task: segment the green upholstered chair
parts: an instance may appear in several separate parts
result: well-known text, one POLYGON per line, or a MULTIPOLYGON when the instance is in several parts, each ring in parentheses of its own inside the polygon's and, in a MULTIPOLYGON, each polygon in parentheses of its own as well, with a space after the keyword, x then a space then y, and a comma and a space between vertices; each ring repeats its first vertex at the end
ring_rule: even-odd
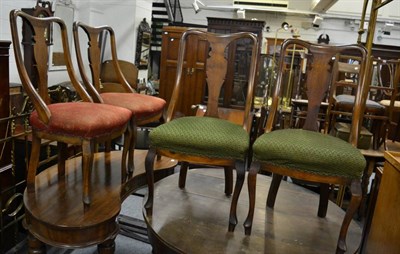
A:
MULTIPOLYGON (((82 150, 83 200, 84 204, 90 205, 91 201, 90 179, 96 145, 120 136, 125 133, 127 138, 125 145, 128 146, 131 134, 130 129, 128 128, 132 113, 124 108, 109 105, 94 103, 89 95, 78 80, 73 68, 68 43, 66 27, 63 21, 57 17, 47 18, 36 18, 16 9, 10 12, 10 21, 14 51, 18 72, 24 89, 32 102, 34 109, 30 116, 30 124, 32 128, 32 147, 27 178, 27 188, 28 192, 35 191, 35 179, 39 163, 40 149, 42 140, 56 141, 58 148, 58 175, 61 182, 65 173, 65 164, 67 157, 67 145, 80 145, 82 150), (59 26, 61 34, 55 33, 51 36, 61 36, 60 40, 63 46, 63 53, 70 80, 83 102, 52 103, 48 91, 48 55, 50 43, 48 33, 52 26, 59 26), (33 51, 36 82, 29 75, 24 62, 21 44, 32 47, 33 51), (27 28, 30 27, 33 36, 24 36, 23 41, 19 39, 21 19, 27 28)), ((126 179, 126 165, 127 149, 124 148, 121 162, 122 180, 126 179)))
POLYGON ((362 99, 363 79, 357 91, 353 113, 351 135, 348 142, 321 132, 317 122, 322 100, 326 98, 326 94, 329 90, 333 67, 338 55, 345 51, 357 55, 360 59, 360 74, 363 78, 366 65, 365 61, 367 53, 365 47, 356 45, 344 46, 333 46, 312 44, 298 39, 287 39, 282 44, 278 69, 278 76, 271 106, 265 129, 265 133, 258 137, 253 145, 253 161, 250 168, 248 179, 250 207, 248 216, 245 222, 245 230, 250 233, 253 219, 255 203, 256 176, 259 170, 272 172, 273 176, 267 200, 267 206, 273 209, 280 182, 283 176, 288 176, 292 178, 319 183, 321 187, 320 202, 318 213, 318 217, 325 217, 327 210, 329 189, 329 185, 345 185, 350 186, 352 197, 342 225, 337 246, 337 252, 341 252, 346 250, 345 240, 348 227, 361 199, 361 179, 366 162, 363 156, 356 147, 363 109, 365 103, 362 99), (278 129, 274 128, 280 105, 280 100, 285 84, 284 77, 289 71, 286 63, 288 54, 292 55, 294 46, 298 53, 294 56, 299 58, 303 67, 304 86, 307 92, 308 107, 305 122, 301 129, 278 129))
MULTIPOLYGON (((134 169, 134 152, 137 135, 137 126, 142 126, 148 123, 160 120, 166 103, 164 99, 148 95, 137 93, 132 86, 136 84, 131 79, 132 87, 128 82, 121 69, 117 54, 116 45, 115 34, 112 28, 108 26, 93 27, 80 22, 74 22, 73 27, 74 40, 77 59, 79 70, 84 84, 94 101, 121 107, 128 109, 132 112, 131 127, 133 132, 130 144, 128 160, 128 169, 131 174, 134 169), (101 38, 109 38, 109 42, 112 58, 106 62, 112 62, 114 69, 114 74, 110 82, 101 81, 101 47, 102 43, 101 38), (87 39, 84 44, 87 48, 87 62, 90 68, 86 68, 82 52, 81 41, 87 39), (79 30, 82 30, 87 37, 80 36, 79 30), (91 77, 89 79, 86 70, 89 69, 91 77)), ((130 66, 132 73, 137 75, 137 71, 135 67, 130 66)), ((123 63, 124 67, 128 64, 123 63)))
POLYGON ((150 147, 145 163, 148 182, 148 197, 145 208, 148 215, 152 214, 153 205, 154 185, 153 166, 156 155, 162 155, 176 159, 181 162, 181 166, 179 182, 179 187, 184 188, 189 163, 217 166, 225 169, 226 178, 225 194, 231 194, 228 181, 232 181, 230 173, 234 167, 237 173, 237 178, 231 205, 229 220, 229 231, 233 231, 237 223, 236 208, 239 195, 244 181, 246 169, 246 159, 248 155, 250 140, 250 128, 249 121, 251 110, 254 81, 256 70, 258 50, 259 46, 257 38, 254 34, 246 32, 222 35, 196 30, 188 30, 182 35, 179 47, 177 71, 174 90, 172 95, 167 114, 166 122, 150 132, 150 147), (246 60, 250 63, 248 75, 246 82, 246 103, 244 107, 244 117, 241 125, 220 118, 221 112, 218 103, 227 72, 227 61, 225 53, 228 46, 234 46, 236 40, 247 40, 252 53, 246 60), (174 118, 176 105, 179 103, 181 86, 191 85, 187 72, 183 70, 188 67, 184 63, 187 41, 197 37, 200 43, 208 43, 209 47, 199 50, 198 54, 203 54, 208 56, 204 75, 207 92, 207 107, 203 117, 193 116, 174 118))

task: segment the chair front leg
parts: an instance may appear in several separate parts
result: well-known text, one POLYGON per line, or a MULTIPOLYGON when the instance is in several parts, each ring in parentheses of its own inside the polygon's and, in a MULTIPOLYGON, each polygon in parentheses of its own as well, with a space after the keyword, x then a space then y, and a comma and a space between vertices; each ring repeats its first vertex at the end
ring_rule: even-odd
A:
POLYGON ((84 140, 82 143, 82 177, 83 187, 82 185, 83 193, 83 197, 82 197, 84 205, 90 205, 91 201, 90 192, 90 184, 91 174, 93 163, 94 154, 95 148, 95 142, 92 140, 84 140))
POLYGON ((27 178, 27 189, 30 193, 31 192, 35 191, 35 182, 36 172, 38 167, 39 161, 41 143, 41 139, 40 138, 36 136, 35 132, 33 132, 32 135, 32 144, 30 157, 28 169, 27 178))
POLYGON ((154 191, 154 161, 157 154, 155 149, 150 148, 146 156, 145 162, 145 166, 146 176, 148 188, 148 197, 146 202, 144 206, 146 210, 147 216, 151 216, 153 211, 154 191))
POLYGON ((256 188, 257 174, 259 171, 260 167, 260 163, 258 162, 253 162, 250 167, 248 175, 248 186, 249 204, 249 208, 247 217, 243 225, 244 225, 245 231, 245 235, 251 235, 252 226, 254 214, 256 195, 256 188))
POLYGON ((353 180, 350 187, 351 193, 352 194, 349 206, 346 211, 346 213, 341 227, 338 241, 337 246, 336 253, 345 253, 347 249, 346 242, 346 238, 348 229, 351 222, 361 202, 362 197, 362 193, 361 182, 358 180, 353 180))
POLYGON ((246 168, 245 170, 245 163, 246 162, 237 160, 235 163, 235 166, 237 174, 236 182, 234 191, 231 204, 229 220, 229 225, 228 230, 229 232, 233 232, 237 223, 237 204, 240 193, 244 182, 246 168))

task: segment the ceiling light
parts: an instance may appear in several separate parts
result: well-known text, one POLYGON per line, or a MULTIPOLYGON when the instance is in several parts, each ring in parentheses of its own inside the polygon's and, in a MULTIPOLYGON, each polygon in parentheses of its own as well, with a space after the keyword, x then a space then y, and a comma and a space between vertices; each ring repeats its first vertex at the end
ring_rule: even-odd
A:
POLYGON ((199 0, 194 0, 192 4, 194 10, 196 14, 201 11, 201 10, 198 4, 199 4, 205 7, 206 5, 199 0))
POLYGON ((245 19, 245 10, 243 9, 238 9, 237 12, 237 17, 240 19, 245 19))

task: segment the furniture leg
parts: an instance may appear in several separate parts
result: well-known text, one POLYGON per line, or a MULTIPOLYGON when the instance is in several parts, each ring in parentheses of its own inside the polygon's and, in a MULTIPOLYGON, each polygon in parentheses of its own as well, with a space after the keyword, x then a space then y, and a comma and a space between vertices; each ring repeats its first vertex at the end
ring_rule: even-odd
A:
MULTIPOLYGON (((132 141, 133 143, 132 137, 136 136, 132 134, 132 129, 130 125, 128 124, 127 128, 124 134, 124 143, 122 151, 121 175, 121 180, 122 184, 127 178, 127 168, 126 163, 128 154, 128 150, 130 153, 131 146, 130 148, 132 141)), ((132 165, 130 168, 130 163, 133 165, 133 162, 129 162, 131 161, 129 160, 133 160, 133 155, 129 154, 128 163, 128 172, 132 177, 134 169, 132 165)))
POLYGON ((91 141, 84 140, 82 146, 82 170, 83 194, 82 192, 83 197, 83 201, 85 205, 90 205, 91 201, 90 192, 90 182, 91 174, 93 163, 93 154, 94 156, 95 142, 91 141))
POLYGON ((32 143, 31 152, 28 170, 27 177, 27 190, 30 191, 34 191, 36 173, 39 162, 41 139, 36 136, 35 133, 32 133, 32 143))
POLYGON ((322 184, 321 182, 320 187, 320 196, 318 212, 318 217, 323 218, 325 218, 327 213, 328 204, 330 191, 329 184, 322 184))
POLYGON ((283 177, 284 176, 280 175, 274 173, 272 179, 271 184, 268 195, 267 200, 267 207, 273 208, 274 206, 277 194, 280 184, 281 181, 283 177))
POLYGON ((187 174, 189 163, 187 162, 181 162, 181 165, 179 175, 179 188, 183 189, 184 187, 185 189, 185 186, 187 174))
POLYGON ((28 235, 28 253, 31 254, 42 254, 46 253, 46 247, 44 243, 40 241, 36 238, 29 232, 28 235))
POLYGON ((98 253, 101 254, 113 254, 115 251, 115 241, 114 239, 110 239, 98 245, 98 253))
POLYGON ((358 214, 358 219, 360 220, 365 217, 365 213, 367 197, 368 188, 370 176, 371 176, 373 171, 375 167, 376 162, 376 158, 374 157, 368 157, 367 159, 366 157, 367 163, 367 164, 366 168, 362 177, 362 181, 361 185, 362 191, 362 198, 361 203, 359 207, 358 214))
POLYGON ((346 244, 346 238, 348 229, 353 217, 357 210, 361 202, 362 198, 362 190, 360 181, 356 180, 353 180, 351 184, 350 188, 352 195, 349 206, 347 209, 340 231, 337 247, 336 253, 345 253, 347 249, 346 244))
POLYGON ((58 176, 60 181, 65 175, 65 163, 67 155, 67 144, 62 142, 57 142, 58 154, 58 176))
POLYGON ((233 188, 233 168, 231 167, 224 167, 225 185, 225 192, 226 196, 230 196, 232 194, 233 188))
POLYGON ((257 174, 261 165, 257 162, 253 162, 249 170, 248 177, 248 186, 249 204, 249 208, 247 217, 244 223, 245 233, 245 235, 251 235, 252 225, 254 215, 255 203, 256 188, 257 174))
POLYGON ((245 162, 243 161, 236 161, 235 166, 237 174, 236 182, 234 191, 231 204, 229 220, 229 225, 228 230, 229 232, 233 232, 237 223, 237 204, 240 193, 244 182, 245 174, 245 162))
POLYGON ((144 206, 146 210, 146 212, 148 216, 152 215, 153 210, 154 190, 154 161, 156 154, 156 150, 150 148, 147 154, 145 161, 145 166, 146 176, 148 187, 148 197, 146 202, 144 206))
POLYGON ((136 144, 137 132, 136 119, 133 115, 128 126, 128 128, 131 130, 130 135, 130 144, 126 147, 129 149, 128 164, 128 171, 129 173, 133 173, 134 171, 134 151, 136 144))

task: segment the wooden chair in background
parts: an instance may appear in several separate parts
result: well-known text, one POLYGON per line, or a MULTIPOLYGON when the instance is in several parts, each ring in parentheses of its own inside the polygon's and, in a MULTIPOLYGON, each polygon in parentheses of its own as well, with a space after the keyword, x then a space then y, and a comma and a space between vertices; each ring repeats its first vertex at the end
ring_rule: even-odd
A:
POLYGON ((148 198, 145 204, 147 215, 151 216, 153 209, 154 187, 153 166, 156 155, 163 155, 177 160, 181 162, 179 181, 179 188, 185 188, 186 177, 189 163, 224 167, 226 180, 225 191, 226 195, 230 195, 231 191, 228 186, 230 181, 230 173, 234 167, 237 173, 237 177, 231 204, 229 219, 229 231, 233 231, 237 223, 236 209, 239 196, 245 178, 246 164, 250 143, 250 128, 248 119, 251 115, 251 110, 258 51, 258 41, 256 36, 247 32, 232 34, 222 35, 196 30, 188 30, 182 35, 179 47, 177 72, 173 94, 169 106, 165 123, 152 130, 149 135, 150 141, 150 147, 145 164, 148 181, 148 198), (220 118, 218 102, 227 72, 227 61, 225 57, 225 49, 239 39, 246 39, 252 47, 251 62, 247 83, 246 104, 244 110, 244 116, 240 125, 220 118), (207 85, 208 93, 207 106, 201 114, 202 116, 192 116, 175 118, 175 110, 179 101, 182 82, 185 70, 186 42, 197 37, 201 41, 208 43, 209 48, 203 53, 209 55, 206 64, 206 74, 205 81, 207 85))
MULTIPOLYGON (((117 72, 115 69, 114 64, 112 60, 106 60, 101 64, 100 71, 100 78, 102 86, 101 89, 101 93, 108 92, 126 92, 121 82, 118 78, 117 72)), ((128 83, 133 89, 138 90, 137 86, 138 72, 138 68, 132 63, 127 61, 119 60, 118 59, 118 63, 125 78, 128 83)))
MULTIPOLYGON (((388 130, 391 126, 395 126, 395 130, 392 137, 392 141, 396 141, 399 131, 400 133, 400 116, 398 120, 395 119, 395 114, 400 112, 399 85, 400 87, 400 59, 392 59, 386 60, 378 59, 376 65, 377 72, 376 73, 377 85, 383 87, 390 88, 390 90, 387 89, 379 90, 380 93, 377 97, 377 101, 386 108, 388 119, 387 126, 385 129, 385 134, 388 134, 388 130), (384 80, 384 74, 389 79, 384 80)), ((384 136, 387 138, 387 135, 384 136)))
MULTIPOLYGON (((30 117, 30 123, 32 127, 32 146, 27 179, 27 188, 29 192, 35 191, 35 178, 39 160, 41 140, 58 141, 58 173, 61 180, 65 172, 65 165, 67 144, 82 146, 83 192, 83 201, 86 205, 91 203, 90 182, 90 176, 96 144, 108 141, 125 133, 125 137, 130 138, 131 134, 128 126, 132 113, 128 110, 119 107, 94 103, 89 95, 79 82, 72 66, 65 24, 60 18, 36 18, 18 10, 14 10, 9 13, 16 63, 23 87, 35 107, 30 117), (52 25, 58 25, 61 30, 64 56, 69 76, 74 87, 84 102, 76 102, 51 104, 48 92, 48 54, 50 45, 47 34, 52 25), (37 84, 33 84, 28 75, 24 64, 19 35, 18 17, 31 27, 34 35, 31 42, 33 47, 35 62, 38 75, 37 84)), ((127 149, 124 149, 121 168, 123 175, 126 175, 126 163, 127 149)))
POLYGON ((356 148, 365 100, 361 97, 364 86, 364 77, 367 61, 367 52, 364 47, 356 45, 337 47, 333 46, 312 44, 298 39, 286 39, 282 45, 278 70, 278 78, 264 134, 257 139, 253 146, 253 161, 250 168, 248 177, 249 195, 250 204, 249 213, 244 225, 246 233, 250 234, 254 214, 257 171, 261 170, 274 173, 267 199, 267 206, 273 208, 280 183, 283 176, 288 176, 292 178, 320 184, 320 202, 318 210, 318 217, 325 217, 327 212, 329 190, 331 185, 341 185, 350 186, 352 197, 342 224, 337 245, 337 254, 346 251, 345 241, 348 227, 361 200, 361 179, 366 163, 364 158, 360 151, 356 148), (338 138, 319 132, 318 115, 320 111, 321 103, 329 89, 332 76, 332 70, 337 57, 346 50, 351 52, 360 58, 359 78, 352 119, 349 143, 338 138), (284 83, 283 76, 287 70, 285 59, 287 52, 294 46, 306 50, 303 59, 306 76, 305 84, 307 88, 308 108, 305 121, 302 129, 290 129, 274 130, 284 83))
POLYGON ((128 168, 129 172, 133 172, 134 168, 134 151, 137 134, 137 126, 144 125, 152 122, 157 121, 161 118, 166 102, 162 99, 152 96, 137 93, 130 85, 123 74, 118 61, 116 46, 115 35, 113 29, 108 26, 92 27, 80 22, 74 22, 73 26, 73 30, 76 54, 80 73, 84 83, 94 101, 122 107, 128 109, 132 112, 131 127, 133 134, 130 143, 128 161, 128 168), (112 59, 115 75, 120 85, 119 92, 123 87, 124 93, 118 92, 101 92, 103 87, 100 68, 101 67, 100 48, 100 38, 102 33, 108 33, 109 37, 112 59), (91 79, 87 75, 80 42, 82 39, 79 32, 79 28, 82 29, 87 36, 87 56, 90 69, 91 79))
MULTIPOLYGON (((360 140, 359 148, 366 149, 371 149, 378 150, 380 146, 384 145, 384 149, 386 149, 386 140, 389 117, 392 107, 386 107, 378 102, 383 94, 389 95, 393 94, 394 88, 390 85, 384 85, 380 82, 368 84, 368 91, 364 115, 364 129, 360 140), (368 141, 363 133, 367 133, 369 130, 372 135, 372 145, 367 142, 362 142, 362 140, 368 141)), ((329 103, 334 105, 330 113, 330 120, 333 123, 326 125, 330 127, 335 128, 336 119, 339 117, 343 119, 347 118, 351 118, 353 106, 354 106, 355 91, 357 88, 359 76, 359 67, 358 60, 353 58, 350 56, 344 56, 339 60, 334 68, 333 75, 332 92, 329 103)), ((374 67, 380 72, 385 64, 379 59, 373 59, 370 61, 371 65, 371 74, 374 67)), ((381 74, 377 73, 378 77, 381 74)))

